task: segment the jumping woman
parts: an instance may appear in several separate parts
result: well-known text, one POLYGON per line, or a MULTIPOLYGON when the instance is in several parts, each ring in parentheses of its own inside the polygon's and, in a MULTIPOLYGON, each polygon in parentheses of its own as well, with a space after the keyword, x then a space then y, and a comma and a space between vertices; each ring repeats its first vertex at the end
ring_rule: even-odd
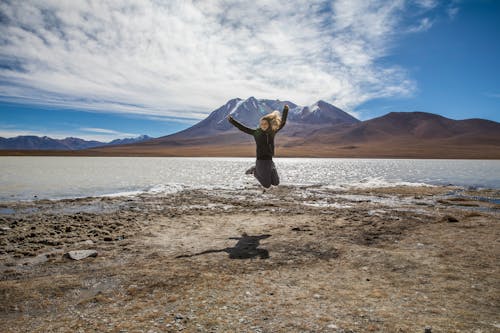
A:
POLYGON ((272 159, 274 155, 274 138, 277 132, 283 128, 286 122, 289 107, 286 104, 283 109, 283 115, 281 119, 279 111, 274 111, 264 116, 260 120, 259 127, 256 129, 249 128, 238 122, 230 115, 228 117, 228 121, 233 125, 242 131, 253 136, 256 143, 256 165, 247 171, 248 174, 253 174, 264 188, 268 188, 272 185, 278 186, 279 182, 279 177, 274 163, 272 159))

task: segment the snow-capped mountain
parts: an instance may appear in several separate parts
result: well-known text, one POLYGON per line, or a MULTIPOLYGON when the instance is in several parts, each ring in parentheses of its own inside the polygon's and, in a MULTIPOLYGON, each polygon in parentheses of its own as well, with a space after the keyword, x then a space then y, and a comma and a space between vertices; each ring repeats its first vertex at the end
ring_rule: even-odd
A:
POLYGON ((222 108, 222 111, 231 109, 223 114, 224 118, 220 121, 225 129, 227 126, 225 118, 229 114, 239 121, 244 123, 252 127, 257 127, 259 120, 262 116, 275 110, 282 111, 285 104, 288 104, 290 109, 288 119, 295 122, 325 124, 348 123, 357 123, 359 120, 333 105, 321 100, 309 106, 300 106, 290 101, 286 101, 263 99, 258 100, 254 97, 251 97, 246 100, 236 99, 230 101, 237 101, 233 107, 222 108))
POLYGON ((359 120, 347 113, 331 104, 328 103, 320 99, 319 101, 310 106, 304 107, 298 110, 294 108, 294 117, 298 118, 293 120, 301 121, 308 123, 315 123, 322 124, 327 123, 336 124, 341 123, 352 124, 360 122, 359 120))
POLYGON ((333 105, 321 100, 309 106, 300 106, 290 101, 285 101, 265 99, 257 99, 252 96, 245 100, 238 98, 232 99, 222 106, 210 113, 208 117, 189 128, 175 134, 164 137, 200 137, 210 135, 218 132, 230 130, 234 128, 227 120, 227 116, 231 115, 238 121, 248 126, 253 128, 257 127, 261 117, 275 110, 282 111, 285 104, 289 105, 288 122, 304 125, 331 125, 343 123, 348 124, 354 124, 359 122, 359 120, 333 105))

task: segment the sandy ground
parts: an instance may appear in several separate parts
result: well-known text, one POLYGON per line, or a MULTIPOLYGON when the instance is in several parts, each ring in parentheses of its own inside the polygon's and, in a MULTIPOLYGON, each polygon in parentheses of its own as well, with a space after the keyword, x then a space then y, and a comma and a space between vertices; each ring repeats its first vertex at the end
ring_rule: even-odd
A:
POLYGON ((500 332, 500 190, 465 190, 453 187, 398 187, 371 189, 329 189, 322 187, 281 186, 264 193, 253 185, 243 189, 187 190, 172 194, 146 194, 133 197, 95 198, 7 203, 0 203, 0 332, 378 332, 424 332, 425 328, 433 332, 500 332), (96 249, 99 256, 76 261, 64 257, 67 250, 96 249))

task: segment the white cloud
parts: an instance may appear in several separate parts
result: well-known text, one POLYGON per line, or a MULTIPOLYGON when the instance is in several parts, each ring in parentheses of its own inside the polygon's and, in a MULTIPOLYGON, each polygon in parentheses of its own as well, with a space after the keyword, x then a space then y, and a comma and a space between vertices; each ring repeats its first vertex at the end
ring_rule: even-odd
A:
MULTIPOLYGON (((379 60, 387 54, 395 37, 403 32, 401 16, 413 2, 401 0, 389 1, 342 0, 334 1, 281 0, 231 1, 222 0, 206 1, 123 1, 101 0, 79 1, 34 0, 1 2, 0 39, 0 99, 45 104, 104 112, 134 113, 157 117, 200 119, 229 99, 236 97, 279 98, 306 105, 322 98, 348 110, 372 98, 412 95, 417 85, 403 67, 380 64, 379 60)), ((422 8, 432 9, 436 1, 417 1, 422 8)))
POLYGON ((81 131, 91 132, 98 133, 105 133, 107 134, 116 133, 117 131, 107 129, 97 128, 91 128, 83 127, 85 128, 80 128, 81 131))
POLYGON ((415 3, 420 6, 426 9, 431 9, 437 6, 438 5, 438 1, 436 0, 415 0, 415 3))
POLYGON ((408 30, 408 32, 411 32, 416 33, 425 31, 431 28, 433 24, 433 20, 432 22, 428 17, 423 17, 425 18, 422 18, 417 26, 411 27, 408 30))
POLYGON ((109 129, 99 128, 87 127, 84 127, 80 128, 81 131, 97 133, 108 134, 118 135, 125 136, 137 136, 136 134, 128 133, 121 132, 109 129))

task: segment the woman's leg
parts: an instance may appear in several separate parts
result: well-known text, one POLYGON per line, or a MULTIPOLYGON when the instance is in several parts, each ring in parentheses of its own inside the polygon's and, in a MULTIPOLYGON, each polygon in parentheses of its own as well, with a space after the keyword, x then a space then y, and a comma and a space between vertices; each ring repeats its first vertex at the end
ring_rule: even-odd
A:
POLYGON ((256 168, 254 174, 255 177, 260 183, 263 187, 268 188, 270 187, 272 182, 271 175, 271 160, 257 160, 256 163, 256 168))
POLYGON ((278 173, 275 165, 273 161, 272 163, 271 174, 271 184, 276 186, 279 185, 280 181, 278 173))

